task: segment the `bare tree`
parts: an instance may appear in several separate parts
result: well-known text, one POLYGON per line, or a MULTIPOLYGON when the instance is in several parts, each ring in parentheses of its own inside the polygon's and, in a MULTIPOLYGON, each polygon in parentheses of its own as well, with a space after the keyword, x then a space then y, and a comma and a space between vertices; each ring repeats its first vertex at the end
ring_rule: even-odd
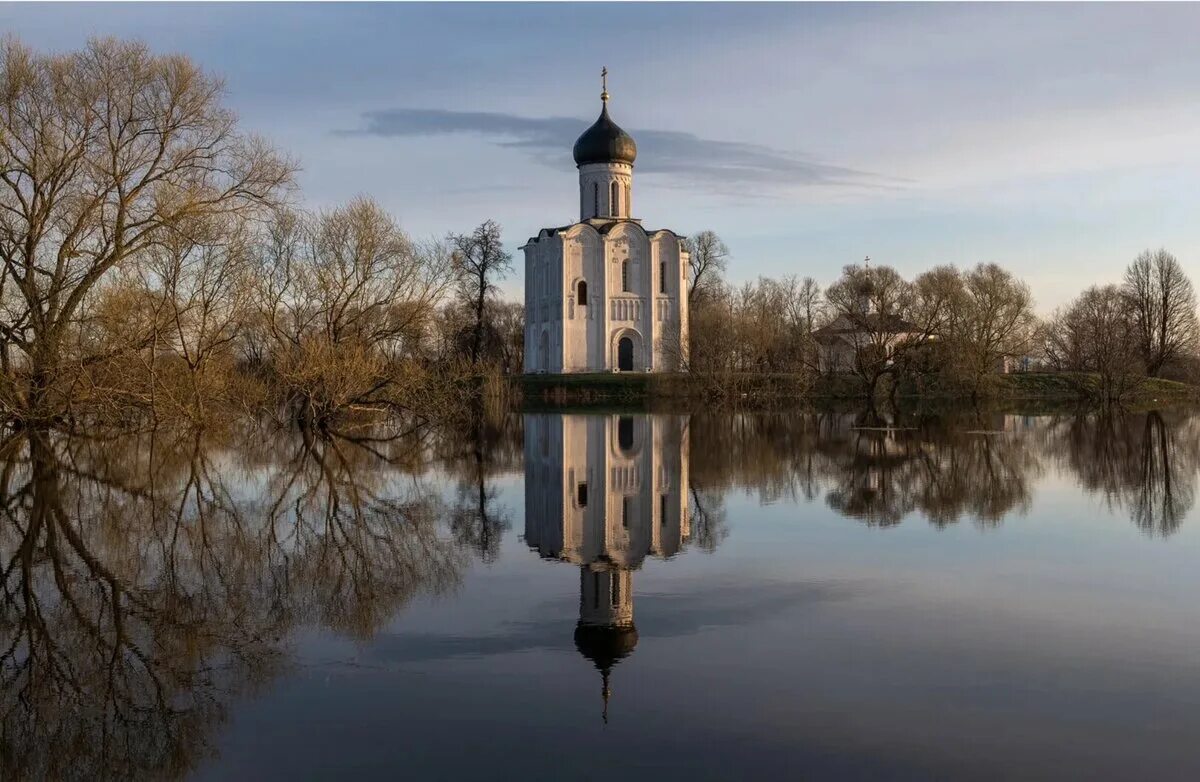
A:
POLYGON ((512 271, 511 255, 504 250, 501 238, 501 227, 495 221, 487 220, 469 234, 451 235, 450 240, 460 272, 459 287, 459 297, 471 307, 474 317, 471 334, 470 357, 472 365, 477 365, 484 349, 485 335, 487 330, 486 305, 496 289, 496 281, 512 271))
POLYGON ((1191 283, 1175 256, 1162 249, 1155 251, 1147 250, 1138 255, 1125 272, 1123 291, 1132 302, 1135 326, 1147 374, 1151 376, 1159 376, 1165 367, 1195 353, 1200 343, 1200 325, 1197 320, 1197 299, 1191 283))
POLYGON ((805 333, 811 335, 826 319, 827 306, 820 285, 811 277, 805 277, 797 283, 796 278, 793 276, 784 280, 789 289, 789 316, 793 322, 800 324, 805 333))
POLYGON ((913 287, 893 269, 885 266, 870 267, 849 265, 844 268, 842 277, 827 289, 826 296, 835 317, 822 334, 822 339, 844 341, 849 347, 848 365, 844 367, 864 381, 869 397, 874 398, 881 378, 892 371, 901 353, 908 349, 909 336, 916 327, 908 319, 914 294, 913 287))
POLYGON ((310 217, 281 212, 262 241, 257 297, 272 374, 288 395, 319 419, 348 406, 372 401, 387 388, 390 403, 402 397, 401 382, 415 375, 414 357, 428 333, 434 315, 453 279, 453 266, 444 247, 415 244, 375 202, 360 197, 347 205, 310 217))
POLYGON ((496 303, 493 317, 499 338, 500 356, 504 373, 513 375, 522 373, 524 361, 524 304, 508 301, 496 303))
POLYGON ((689 254, 689 273, 688 300, 689 306, 695 305, 702 298, 716 294, 719 290, 723 274, 727 269, 729 249, 715 232, 706 230, 699 233, 687 240, 687 247, 689 254))
POLYGON ((206 220, 187 221, 166 234, 162 241, 149 249, 138 270, 148 292, 162 296, 164 328, 155 348, 160 344, 184 365, 188 382, 186 409, 198 415, 203 415, 206 399, 221 394, 233 370, 233 344, 243 332, 252 300, 252 272, 250 238, 242 221, 206 220))
MULTIPOLYGON (((92 41, 81 51, 60 55, 38 55, 12 39, 0 44, 0 255, 4 276, 1 362, 6 373, 20 373, 15 402, 27 417, 55 416, 65 400, 55 399, 53 386, 64 370, 66 338, 87 298, 110 271, 161 242, 166 231, 189 219, 246 213, 274 201, 291 177, 293 167, 260 141, 238 133, 234 115, 221 106, 222 84, 183 56, 153 56, 144 45, 106 39, 92 41)), ((96 357, 82 356, 76 359, 83 364, 96 357)))
POLYGON ((973 396, 978 394, 985 379, 998 370, 1006 360, 1023 356, 1031 350, 1037 327, 1037 319, 1033 312, 1033 299, 1028 286, 995 264, 981 264, 962 275, 962 295, 955 297, 946 336, 951 349, 953 363, 970 384, 973 396))
POLYGON ((1090 287, 1067 307, 1057 312, 1046 330, 1046 353, 1052 368, 1063 371, 1095 373, 1097 380, 1095 393, 1105 401, 1119 400, 1139 385, 1143 376, 1139 340, 1135 327, 1136 314, 1134 302, 1116 285, 1090 287))

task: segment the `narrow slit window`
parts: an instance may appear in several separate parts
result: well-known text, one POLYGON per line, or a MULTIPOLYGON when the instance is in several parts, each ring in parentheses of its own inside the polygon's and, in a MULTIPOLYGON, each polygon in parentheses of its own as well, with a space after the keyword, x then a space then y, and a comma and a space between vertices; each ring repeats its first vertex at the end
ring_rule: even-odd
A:
POLYGON ((580 280, 577 286, 577 302, 578 306, 587 306, 587 285, 586 281, 580 280))
POLYGON ((666 294, 667 292, 666 273, 667 269, 665 261, 660 261, 660 294, 666 294))
POLYGON ((621 416, 618 420, 618 446, 621 451, 627 454, 632 452, 634 443, 634 422, 632 417, 628 416, 621 416))
POLYGON ((619 184, 615 181, 611 184, 611 193, 610 214, 613 216, 620 216, 620 211, 619 197, 620 189, 619 184))
POLYGON ((629 281, 629 262, 626 260, 621 263, 621 274, 622 292, 630 292, 629 281))
POLYGON ((580 482, 577 487, 577 505, 581 508, 586 508, 588 503, 588 484, 585 482, 580 482))
POLYGON ((593 215, 599 218, 600 212, 598 182, 593 182, 593 215))

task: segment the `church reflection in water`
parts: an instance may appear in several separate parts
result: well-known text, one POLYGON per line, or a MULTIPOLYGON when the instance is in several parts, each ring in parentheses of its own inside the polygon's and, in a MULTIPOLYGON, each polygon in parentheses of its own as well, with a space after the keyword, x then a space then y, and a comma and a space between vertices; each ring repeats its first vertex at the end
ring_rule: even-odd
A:
POLYGON ((574 636, 576 647, 601 672, 605 722, 610 692, 609 679, 613 667, 633 651, 638 639, 634 615, 633 574, 648 556, 667 559, 679 552, 689 538, 687 416, 615 415, 592 416, 528 414, 524 422, 526 543, 544 558, 576 564, 580 571, 579 619, 574 636))

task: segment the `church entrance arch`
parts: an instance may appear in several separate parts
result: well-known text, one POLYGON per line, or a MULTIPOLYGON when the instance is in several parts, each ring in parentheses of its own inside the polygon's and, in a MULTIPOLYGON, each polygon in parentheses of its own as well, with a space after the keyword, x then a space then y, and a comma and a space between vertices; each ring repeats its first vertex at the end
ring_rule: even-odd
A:
POLYGON ((633 371, 634 365, 633 355, 634 351, 633 341, 631 337, 627 336, 622 336, 618 341, 618 347, 617 351, 618 357, 618 370, 622 372, 628 372, 633 371))
POLYGON ((643 349, 642 337, 635 329, 625 328, 615 331, 610 337, 609 347, 611 359, 611 367, 617 371, 622 372, 641 371, 646 365, 646 359, 643 349))

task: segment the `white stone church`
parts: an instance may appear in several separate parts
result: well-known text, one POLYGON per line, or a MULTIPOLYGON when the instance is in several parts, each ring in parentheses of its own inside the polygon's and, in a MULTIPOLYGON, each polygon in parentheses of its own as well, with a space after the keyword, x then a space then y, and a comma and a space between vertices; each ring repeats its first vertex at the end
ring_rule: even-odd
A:
POLYGON ((648 230, 632 215, 633 171, 637 150, 634 139, 611 120, 607 108, 609 96, 605 85, 600 116, 578 139, 572 152, 579 172, 579 221, 567 226, 543 229, 523 246, 525 254, 525 371, 529 373, 568 373, 614 371, 678 371, 687 341, 688 317, 686 287, 687 254, 682 237, 667 229, 648 230))

